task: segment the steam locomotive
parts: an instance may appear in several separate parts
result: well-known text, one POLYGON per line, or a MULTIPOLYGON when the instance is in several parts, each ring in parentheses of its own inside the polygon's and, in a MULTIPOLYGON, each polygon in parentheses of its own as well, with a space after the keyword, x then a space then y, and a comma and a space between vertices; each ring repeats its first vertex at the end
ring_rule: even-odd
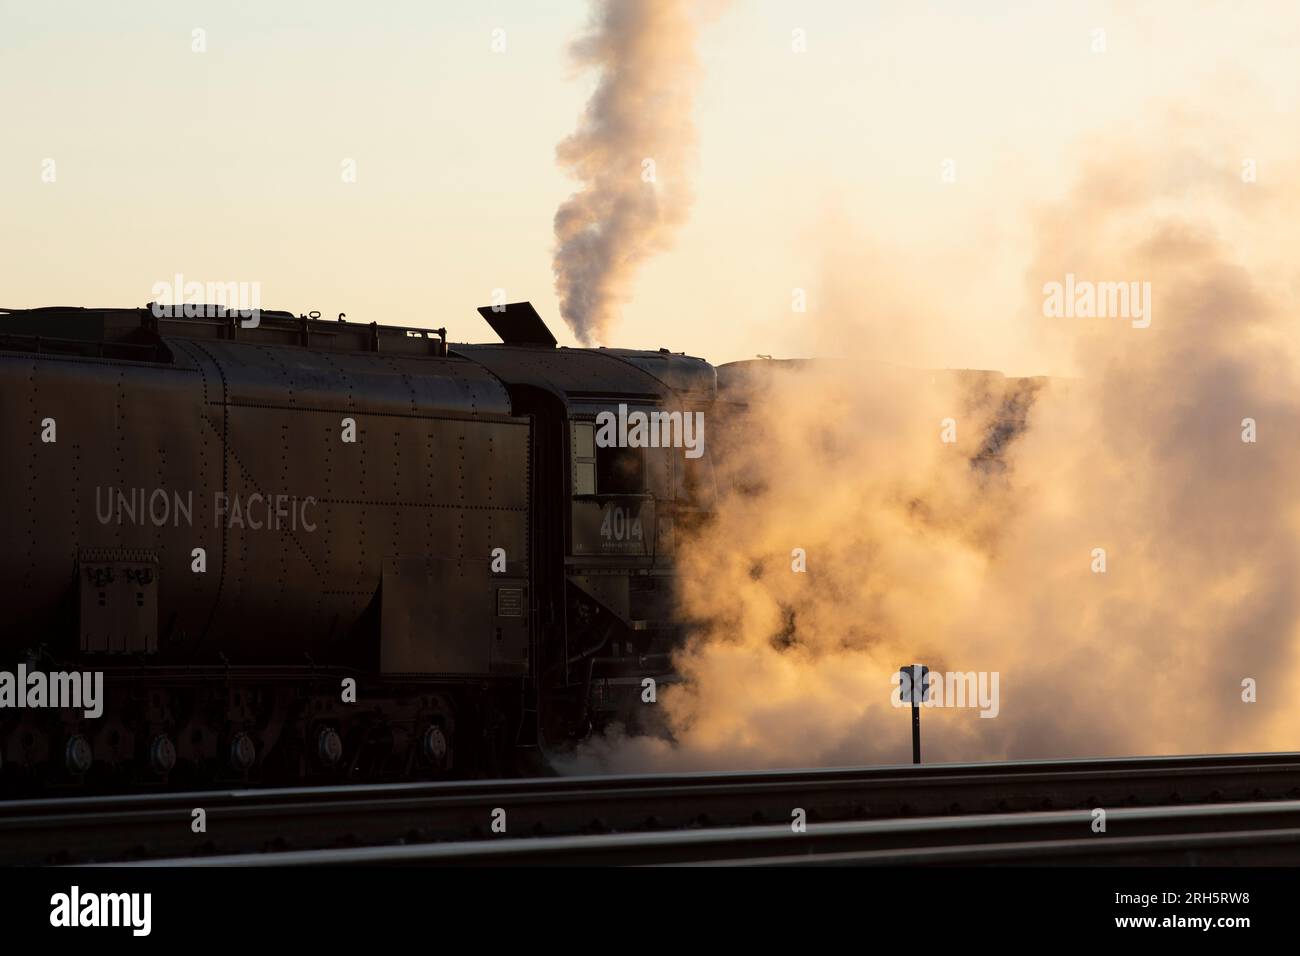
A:
POLYGON ((716 493, 708 444, 694 457, 671 445, 597 442, 601 413, 707 413, 716 399, 717 373, 708 362, 673 352, 560 348, 530 303, 479 309, 501 343, 449 346, 444 332, 263 311, 255 322, 219 307, 0 310, 0 490, 0 588, 0 792, 249 781, 369 780, 517 771, 610 718, 643 728, 652 723, 657 682, 673 680, 670 651, 681 634, 673 612, 676 540, 713 510, 716 493), (99 714, 54 698, 33 701, 31 681, 90 682, 99 673, 105 686, 99 714))

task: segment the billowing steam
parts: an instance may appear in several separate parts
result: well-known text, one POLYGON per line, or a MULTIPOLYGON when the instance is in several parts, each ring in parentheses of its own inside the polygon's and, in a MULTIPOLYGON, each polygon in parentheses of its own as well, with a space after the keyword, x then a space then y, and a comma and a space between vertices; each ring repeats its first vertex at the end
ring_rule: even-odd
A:
POLYGON ((583 186, 558 208, 554 222, 557 243, 553 264, 562 314, 580 341, 587 344, 604 336, 629 291, 636 269, 645 259, 668 246, 674 229, 685 220, 691 200, 686 170, 693 156, 692 91, 698 71, 694 47, 696 27, 688 0, 597 0, 591 32, 573 44, 573 56, 579 65, 600 70, 599 85, 587 105, 578 130, 558 145, 557 159, 583 186))
POLYGON ((1038 215, 1038 247, 1026 256, 1025 329, 1047 327, 1072 339, 1078 377, 1022 386, 1034 395, 1023 431, 1000 446, 983 444, 999 417, 1015 417, 1015 384, 986 376, 909 374, 846 361, 766 368, 748 415, 748 439, 727 450, 717 522, 683 548, 684 611, 700 625, 677 662, 688 682, 660 695, 674 739, 604 737, 578 754, 580 768, 649 769, 905 762, 910 759, 908 711, 891 706, 890 674, 915 661, 939 671, 999 673, 997 716, 981 717, 979 708, 926 708, 922 721, 926 760, 1295 749, 1300 733, 1300 390, 1292 236, 1271 226, 1270 244, 1252 245, 1253 229, 1240 229, 1237 170, 1179 154, 1139 160, 1127 155, 1086 172, 1071 195, 1038 215), (1071 274, 1082 279, 1151 282, 1153 319, 1145 329, 1124 318, 1050 318, 1043 315, 1043 286, 1071 274), (806 551, 807 573, 791 570, 795 548, 806 551), (1168 169, 1201 170, 1170 185, 1168 169), (943 419, 954 421, 956 442, 943 442, 943 419))

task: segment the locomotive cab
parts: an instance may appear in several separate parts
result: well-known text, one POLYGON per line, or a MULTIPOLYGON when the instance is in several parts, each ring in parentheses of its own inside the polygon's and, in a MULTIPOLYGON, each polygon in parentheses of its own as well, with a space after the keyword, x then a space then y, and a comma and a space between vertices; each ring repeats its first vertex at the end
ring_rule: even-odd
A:
POLYGON ((542 736, 552 745, 583 737, 595 728, 615 721, 640 730, 657 726, 657 693, 664 684, 675 680, 671 654, 683 635, 676 613, 676 551, 679 529, 699 521, 712 509, 714 495, 706 429, 707 413, 717 387, 712 367, 701 360, 667 352, 559 348, 528 303, 520 303, 479 310, 503 339, 502 345, 454 347, 498 376, 516 401, 515 414, 534 414, 538 439, 558 445, 540 452, 555 467, 548 478, 535 466, 534 514, 539 528, 550 515, 562 515, 562 526, 540 534, 538 544, 550 549, 534 565, 564 569, 551 585, 559 589, 549 604, 555 618, 539 621, 538 674, 542 736))

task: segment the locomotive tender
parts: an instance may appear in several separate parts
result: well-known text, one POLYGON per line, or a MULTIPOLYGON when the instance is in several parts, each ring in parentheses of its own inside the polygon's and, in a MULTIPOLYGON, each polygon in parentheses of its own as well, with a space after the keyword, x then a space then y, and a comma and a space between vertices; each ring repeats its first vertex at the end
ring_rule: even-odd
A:
POLYGON ((561 348, 529 303, 479 309, 502 340, 499 344, 448 345, 445 332, 264 312, 254 328, 218 307, 194 317, 160 315, 158 308, 0 310, 0 439, 8 457, 0 474, 0 573, 5 601, 0 628, 0 671, 104 673, 105 693, 98 719, 72 707, 0 708, 0 794, 67 785, 133 786, 230 780, 382 779, 513 770, 613 717, 645 727, 647 681, 672 679, 674 540, 712 510, 715 492, 707 441, 696 458, 675 447, 607 446, 595 438, 601 412, 707 413, 716 398, 716 371, 706 361, 668 352, 561 348))

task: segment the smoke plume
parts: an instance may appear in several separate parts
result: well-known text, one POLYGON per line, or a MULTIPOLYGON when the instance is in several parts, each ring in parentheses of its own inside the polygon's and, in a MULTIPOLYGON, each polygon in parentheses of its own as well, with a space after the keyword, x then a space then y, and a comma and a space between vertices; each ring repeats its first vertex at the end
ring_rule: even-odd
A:
MULTIPOLYGON (((934 671, 999 672, 998 715, 982 719, 977 709, 926 708, 921 719, 927 761, 1294 749, 1300 737, 1300 510, 1300 418, 1293 234, 1274 221, 1261 243, 1257 210, 1232 165, 1215 162, 1233 150, 1214 144, 1089 164, 1068 195, 1033 212, 1037 242, 1025 264, 1024 327, 1069 339, 1078 378, 1017 382, 990 375, 910 373, 845 361, 760 366, 739 442, 720 450, 718 519, 683 547, 683 613, 695 622, 694 635, 676 662, 687 681, 661 694, 673 739, 605 737, 583 748, 570 766, 626 770, 907 762, 910 758, 909 711, 892 706, 890 677, 904 664, 925 663, 934 671), (1043 315, 1044 285, 1071 273, 1082 279, 1151 282, 1151 327, 1138 329, 1126 318, 1054 318, 1043 315), (791 570, 795 548, 806 551, 807 572, 791 570), (941 440, 944 419, 955 422, 955 443, 941 440), (1024 411, 1023 429, 1005 425, 1024 411)), ((1288 209, 1297 197, 1275 186, 1268 200, 1288 209)))
POLYGON ((699 70, 694 50, 696 31, 691 4, 683 0, 597 0, 590 32, 572 46, 575 63, 600 70, 600 80, 576 131, 557 146, 557 159, 583 186, 559 207, 553 220, 557 242, 553 265, 562 316, 585 345, 603 338, 627 296, 637 268, 646 258, 668 247, 674 230, 685 220, 691 201, 686 169, 693 157, 692 91, 699 70))

